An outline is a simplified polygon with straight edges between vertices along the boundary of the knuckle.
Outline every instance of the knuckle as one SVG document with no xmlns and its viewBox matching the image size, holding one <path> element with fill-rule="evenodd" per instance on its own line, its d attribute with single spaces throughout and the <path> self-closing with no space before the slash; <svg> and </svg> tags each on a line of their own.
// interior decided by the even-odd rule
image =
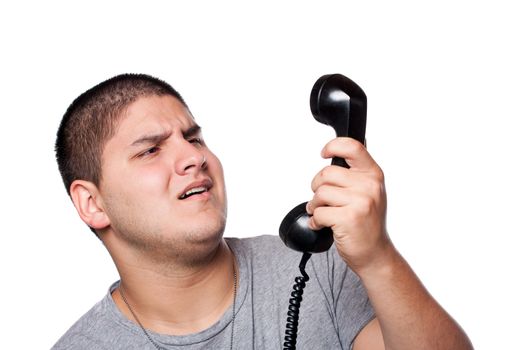
<svg viewBox="0 0 525 350">
<path fill-rule="evenodd" d="M 346 146 L 350 152 L 354 154 L 360 152 L 364 147 L 360 142 L 354 139 L 350 138 L 347 139 L 347 144 Z"/>
<path fill-rule="evenodd" d="M 319 177 L 321 181 L 326 181 L 330 176 L 331 170 L 331 166 L 325 166 L 319 173 Z"/>
<path fill-rule="evenodd" d="M 314 195 L 314 197 L 319 198 L 317 199 L 321 200 L 325 199 L 328 195 L 329 190 L 327 186 L 325 185 L 320 185 L 322 186 L 318 187 Z"/>
<path fill-rule="evenodd" d="M 375 166 L 374 173 L 375 177 L 379 182 L 383 183 L 385 179 L 384 177 L 384 173 L 382 169 L 378 166 L 376 168 Z"/>
<path fill-rule="evenodd" d="M 315 192 L 317 182 L 315 177 L 314 180 L 313 178 L 310 185 L 311 189 L 311 190 Z"/>
<path fill-rule="evenodd" d="M 375 209 L 375 201 L 372 197 L 367 195 L 364 195 L 360 197 L 358 201 L 358 205 L 354 213 L 353 214 L 357 216 L 355 217 L 360 217 L 367 216 L 372 213 Z"/>
<path fill-rule="evenodd" d="M 315 192 L 322 184 L 327 182 L 330 177 L 331 169 L 330 171 L 330 166 L 326 166 L 321 170 L 320 170 L 316 176 L 312 179 L 311 184 L 311 190 Z"/>
<path fill-rule="evenodd" d="M 384 191 L 384 187 L 382 182 L 377 181 L 373 181 L 370 183 L 369 190 L 369 191 L 372 197 L 375 198 L 380 198 L 382 195 Z"/>
<path fill-rule="evenodd" d="M 355 223 L 359 221 L 359 218 L 362 216 L 354 209 L 350 210 L 348 210 L 346 214 L 346 217 L 349 222 Z"/>
</svg>

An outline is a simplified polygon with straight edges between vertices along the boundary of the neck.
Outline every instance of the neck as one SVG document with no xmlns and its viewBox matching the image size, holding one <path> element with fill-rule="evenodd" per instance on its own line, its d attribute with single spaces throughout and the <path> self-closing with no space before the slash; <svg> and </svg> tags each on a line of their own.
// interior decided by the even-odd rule
<svg viewBox="0 0 525 350">
<path fill-rule="evenodd" d="M 211 253 L 206 260 L 199 264 L 183 265 L 185 266 L 149 264 L 143 260 L 136 260 L 136 258 L 115 260 L 121 279 L 120 288 L 137 317 L 144 327 L 158 333 L 177 335 L 195 333 L 205 329 L 217 322 L 233 302 L 234 284 L 234 256 L 223 239 Z M 117 306 L 126 317 L 134 322 L 135 320 L 127 305 L 123 301 L 119 292 L 115 290 L 112 295 Z"/>
</svg>

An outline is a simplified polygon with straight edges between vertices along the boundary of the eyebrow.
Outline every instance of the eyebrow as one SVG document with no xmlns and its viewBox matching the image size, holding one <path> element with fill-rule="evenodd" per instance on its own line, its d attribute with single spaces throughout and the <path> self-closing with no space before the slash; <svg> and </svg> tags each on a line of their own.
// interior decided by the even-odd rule
<svg viewBox="0 0 525 350">
<path fill-rule="evenodd" d="M 201 132 L 201 128 L 199 125 L 195 124 L 189 128 L 182 133 L 184 138 L 187 139 L 200 133 Z"/>
<path fill-rule="evenodd" d="M 144 135 L 140 137 L 131 144 L 132 148 L 133 147 L 145 144 L 156 144 L 160 143 L 170 137 L 172 131 L 168 131 L 166 132 Z"/>
<path fill-rule="evenodd" d="M 166 131 L 164 132 L 144 135 L 140 137 L 136 140 L 132 142 L 131 146 L 133 147 L 145 144 L 156 144 L 160 143 L 164 141 L 170 137 L 173 131 Z M 201 132 L 201 128 L 199 125 L 195 124 L 188 129 L 182 132 L 183 138 L 187 139 Z"/>
</svg>

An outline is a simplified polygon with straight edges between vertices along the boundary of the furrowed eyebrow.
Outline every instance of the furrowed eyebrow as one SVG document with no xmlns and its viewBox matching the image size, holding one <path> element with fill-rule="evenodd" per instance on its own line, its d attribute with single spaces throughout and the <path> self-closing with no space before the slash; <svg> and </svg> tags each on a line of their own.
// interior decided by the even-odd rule
<svg viewBox="0 0 525 350">
<path fill-rule="evenodd" d="M 154 134 L 144 135 L 140 137 L 131 144 L 132 147 L 139 146 L 145 144 L 158 144 L 166 140 L 171 136 L 172 132 L 167 130 L 166 132 L 158 133 Z M 184 138 L 187 139 L 200 133 L 201 132 L 201 128 L 199 125 L 195 124 L 188 129 L 182 132 Z"/>
<path fill-rule="evenodd" d="M 187 130 L 183 131 L 183 133 L 182 133 L 184 138 L 187 139 L 200 133 L 201 131 L 201 127 L 198 125 L 196 124 L 192 126 Z"/>
<path fill-rule="evenodd" d="M 162 142 L 169 138 L 172 135 L 171 131 L 167 131 L 169 132 L 165 132 L 156 134 L 144 135 L 139 138 L 132 143 L 131 145 L 132 147 L 137 146 L 144 144 L 157 144 Z"/>
</svg>

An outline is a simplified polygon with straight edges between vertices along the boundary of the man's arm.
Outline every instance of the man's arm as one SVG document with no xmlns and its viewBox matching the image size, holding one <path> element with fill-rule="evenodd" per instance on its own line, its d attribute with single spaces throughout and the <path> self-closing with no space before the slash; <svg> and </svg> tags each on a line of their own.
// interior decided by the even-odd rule
<svg viewBox="0 0 525 350">
<path fill-rule="evenodd" d="M 466 335 L 460 327 L 439 305 L 426 290 L 410 267 L 400 255 L 394 251 L 391 257 L 386 257 L 392 261 L 376 271 L 363 271 L 361 277 L 375 311 L 377 319 L 366 326 L 356 339 L 353 350 L 414 349 L 447 349 L 470 350 L 474 348 Z M 382 339 L 384 343 L 378 342 L 378 339 Z"/>
<path fill-rule="evenodd" d="M 386 228 L 386 195 L 383 173 L 362 144 L 350 138 L 337 138 L 326 145 L 321 154 L 326 158 L 341 157 L 351 165 L 350 169 L 334 166 L 327 167 L 317 174 L 312 182 L 313 198 L 307 205 L 307 212 L 312 215 L 309 223 L 311 228 L 331 227 L 334 233 L 334 240 L 339 254 L 346 263 L 361 279 L 376 313 L 376 319 L 366 326 L 356 339 L 354 346 L 355 350 L 377 350 L 381 349 L 396 350 L 426 349 L 439 350 L 471 350 L 472 346 L 468 338 L 462 330 L 428 293 L 415 274 L 393 245 L 388 236 Z"/>
</svg>

